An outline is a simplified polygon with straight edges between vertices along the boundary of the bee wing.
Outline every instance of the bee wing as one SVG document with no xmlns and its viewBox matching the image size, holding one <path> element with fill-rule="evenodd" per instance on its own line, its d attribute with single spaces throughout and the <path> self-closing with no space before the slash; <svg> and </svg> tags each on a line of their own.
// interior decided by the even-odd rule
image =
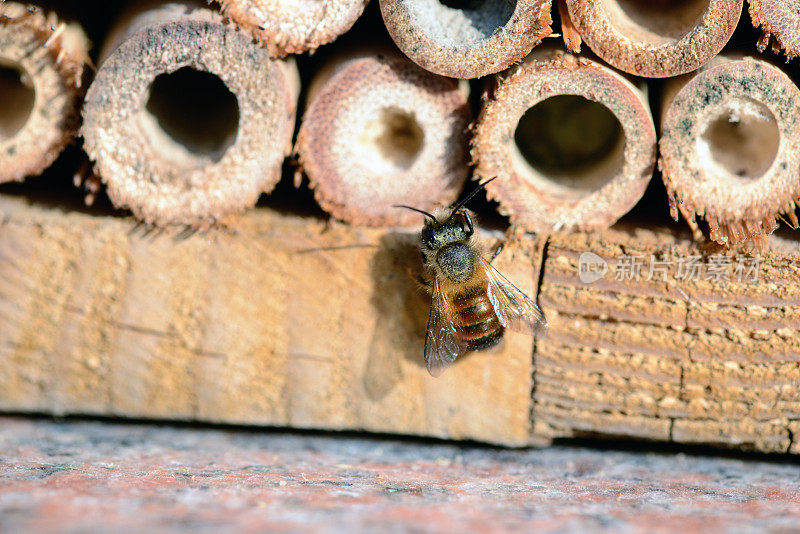
<svg viewBox="0 0 800 534">
<path fill-rule="evenodd" d="M 479 258 L 486 272 L 488 280 L 487 293 L 500 322 L 505 327 L 514 331 L 541 336 L 547 333 L 547 323 L 544 315 L 538 305 L 507 279 L 484 258 Z"/>
<path fill-rule="evenodd" d="M 438 282 L 434 280 L 434 287 L 425 343 L 424 356 L 427 369 L 432 376 L 438 376 L 461 355 L 466 352 L 466 348 L 458 339 L 456 335 L 456 326 L 449 312 L 449 308 L 446 297 L 440 289 Z"/>
</svg>

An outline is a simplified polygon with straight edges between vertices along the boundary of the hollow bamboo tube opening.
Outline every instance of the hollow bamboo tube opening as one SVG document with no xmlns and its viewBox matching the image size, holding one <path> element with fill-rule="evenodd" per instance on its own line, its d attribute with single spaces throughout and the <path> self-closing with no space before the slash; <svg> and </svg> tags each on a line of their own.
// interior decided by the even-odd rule
<svg viewBox="0 0 800 534">
<path fill-rule="evenodd" d="M 616 68 L 639 76 L 650 77 L 669 77 L 693 71 L 707 62 L 717 54 L 729 40 L 736 27 L 742 10 L 743 0 L 566 0 L 569 15 L 583 39 L 597 55 Z"/>
<path fill-rule="evenodd" d="M 250 33 L 274 55 L 296 54 L 315 49 L 322 45 L 330 42 L 351 28 L 366 6 L 368 0 L 294 0 L 290 1 L 274 0 L 219 0 L 222 13 Z"/>
<path fill-rule="evenodd" d="M 8 2 L 0 4 L 0 182 L 17 181 L 39 173 L 50 165 L 73 138 L 77 129 L 83 70 L 87 58 L 89 44 L 82 30 L 77 25 L 61 22 L 53 13 L 47 14 L 37 7 Z"/>
<path fill-rule="evenodd" d="M 299 82 L 294 64 L 271 59 L 267 51 L 254 44 L 247 36 L 224 24 L 220 15 L 208 9 L 192 9 L 172 3 L 131 17 L 114 33 L 96 77 L 86 96 L 83 131 L 86 148 L 115 206 L 131 209 L 137 218 L 156 225 L 177 224 L 201 227 L 223 222 L 255 203 L 260 194 L 271 190 L 280 178 L 283 157 L 290 152 Z"/>
<path fill-rule="evenodd" d="M 548 60 L 532 59 L 499 84 L 492 99 L 487 101 L 479 119 L 472 152 L 478 176 L 499 178 L 486 185 L 488 195 L 499 202 L 501 211 L 526 230 L 547 234 L 559 231 L 590 230 L 608 227 L 634 206 L 644 192 L 654 169 L 656 140 L 654 126 L 644 94 L 619 74 L 595 62 L 567 56 Z"/>
<path fill-rule="evenodd" d="M 0 93 L 3 97 L 2 100 L 3 112 L 0 116 L 0 139 L 9 139 L 15 136 L 26 124 L 33 110 L 36 93 L 29 81 L 29 75 L 19 64 L 7 63 L 0 61 Z"/>
<path fill-rule="evenodd" d="M 796 0 L 749 0 L 749 11 L 753 25 L 761 28 L 763 32 L 762 37 L 759 41 L 759 49 L 763 52 L 772 36 L 775 40 L 773 48 L 782 49 L 789 59 L 800 56 L 800 9 Z"/>
<path fill-rule="evenodd" d="M 698 234 L 697 217 L 703 217 L 708 224 L 711 238 L 718 243 L 732 245 L 752 240 L 760 247 L 777 226 L 776 220 L 784 216 L 796 227 L 795 205 L 800 191 L 800 91 L 780 69 L 764 61 L 749 58 L 734 60 L 718 59 L 695 75 L 675 80 L 665 93 L 666 97 L 660 148 L 663 176 L 670 198 L 673 217 L 677 219 L 679 212 Z"/>
<path fill-rule="evenodd" d="M 417 64 L 435 73 L 456 78 L 474 78 L 498 72 L 526 56 L 530 50 L 551 33 L 551 0 L 466 0 L 381 0 L 381 9 L 388 31 L 400 49 Z"/>
<path fill-rule="evenodd" d="M 150 118 L 155 119 L 158 125 L 153 134 L 164 134 L 193 154 L 207 157 L 214 162 L 219 161 L 230 146 L 235 142 L 240 118 L 238 100 L 219 77 L 211 73 L 194 69 L 190 67 L 183 67 L 174 72 L 159 74 L 152 82 L 145 108 Z M 146 121 L 142 126 L 152 125 L 152 121 Z"/>
<path fill-rule="evenodd" d="M 297 144 L 300 161 L 321 206 L 335 217 L 354 224 L 373 225 L 411 225 L 419 222 L 419 215 L 407 210 L 393 208 L 393 204 L 406 204 L 426 211 L 455 200 L 468 174 L 468 128 L 471 118 L 466 89 L 456 81 L 434 75 L 421 69 L 402 56 L 371 54 L 366 56 L 335 60 L 319 73 L 310 90 L 309 106 L 303 117 Z"/>
</svg>

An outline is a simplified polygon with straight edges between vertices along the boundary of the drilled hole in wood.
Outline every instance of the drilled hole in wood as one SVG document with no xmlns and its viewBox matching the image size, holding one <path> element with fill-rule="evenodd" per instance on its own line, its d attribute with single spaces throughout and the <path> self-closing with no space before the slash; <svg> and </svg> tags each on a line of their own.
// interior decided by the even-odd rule
<svg viewBox="0 0 800 534">
<path fill-rule="evenodd" d="M 403 172 L 411 167 L 421 151 L 425 135 L 414 114 L 394 108 L 387 108 L 380 111 L 378 117 L 368 123 L 362 135 L 362 141 L 368 152 L 377 154 L 388 171 Z"/>
<path fill-rule="evenodd" d="M 703 125 L 698 140 L 698 156 L 702 163 L 723 177 L 735 177 L 749 180 L 759 178 L 767 172 L 776 158 L 780 144 L 780 133 L 774 115 L 764 104 L 751 99 L 742 99 L 731 103 L 723 110 Z"/>
<path fill-rule="evenodd" d="M 604 105 L 576 95 L 559 95 L 543 100 L 527 110 L 518 123 L 515 133 L 515 141 L 521 160 L 520 165 L 529 167 L 531 178 L 539 180 L 543 178 L 560 189 L 570 189 L 574 194 L 585 195 L 600 188 L 617 174 L 622 166 L 625 138 L 621 124 L 614 114 Z"/>
<path fill-rule="evenodd" d="M 489 38 L 500 28 L 504 27 L 512 17 L 516 7 L 516 1 L 502 0 L 406 0 L 409 9 L 413 14 L 416 22 L 424 32 L 440 45 L 459 47 L 474 44 Z"/>
<path fill-rule="evenodd" d="M 237 99 L 220 78 L 211 73 L 184 67 L 172 73 L 160 74 L 152 83 L 146 109 L 150 116 L 155 119 L 159 129 L 175 143 L 193 155 L 204 156 L 216 161 L 220 159 L 228 148 L 235 142 L 239 120 L 239 108 Z M 167 151 L 171 147 L 161 146 Z"/>
<path fill-rule="evenodd" d="M 602 0 L 609 15 L 610 21 L 623 33 L 639 40 L 658 44 L 678 40 L 688 33 L 700 21 L 710 4 L 709 0 Z"/>
<path fill-rule="evenodd" d="M 34 106 L 36 94 L 30 79 L 20 65 L 3 62 L 0 58 L 0 139 L 13 137 L 23 128 L 30 116 Z"/>
</svg>

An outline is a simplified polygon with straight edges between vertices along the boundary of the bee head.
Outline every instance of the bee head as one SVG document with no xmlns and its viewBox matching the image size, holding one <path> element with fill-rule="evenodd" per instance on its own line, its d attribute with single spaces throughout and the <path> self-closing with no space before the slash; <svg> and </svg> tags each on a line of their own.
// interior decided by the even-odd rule
<svg viewBox="0 0 800 534">
<path fill-rule="evenodd" d="M 440 217 L 417 208 L 405 205 L 395 205 L 394 207 L 409 209 L 425 215 L 426 219 L 421 234 L 421 239 L 423 246 L 430 250 L 437 250 L 449 244 L 467 240 L 473 235 L 473 224 L 469 213 L 462 207 L 472 198 L 487 184 L 497 177 L 494 177 L 482 183 L 465 198 L 457 204 L 450 210 L 449 215 Z"/>
<path fill-rule="evenodd" d="M 467 211 L 462 210 L 441 221 L 436 219 L 426 220 L 421 233 L 421 240 L 423 245 L 430 250 L 437 250 L 445 246 L 453 243 L 466 241 L 471 237 L 474 231 L 471 217 Z"/>
</svg>

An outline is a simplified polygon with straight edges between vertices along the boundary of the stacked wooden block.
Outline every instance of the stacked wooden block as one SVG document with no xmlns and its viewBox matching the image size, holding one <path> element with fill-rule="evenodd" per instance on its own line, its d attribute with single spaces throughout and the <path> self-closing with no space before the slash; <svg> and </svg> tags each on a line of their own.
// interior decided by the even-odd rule
<svg viewBox="0 0 800 534">
<path fill-rule="evenodd" d="M 0 7 L 0 54 L 17 96 L 0 137 L 0 180 L 18 181 L 49 166 L 70 139 L 79 135 L 90 163 L 75 178 L 90 200 L 105 194 L 120 212 L 111 216 L 92 209 L 68 212 L 3 193 L 0 253 L 0 406 L 5 410 L 168 418 L 314 428 L 356 429 L 470 439 L 517 445 L 582 434 L 615 435 L 794 452 L 800 397 L 792 388 L 798 374 L 796 242 L 771 236 L 782 220 L 795 227 L 800 169 L 800 94 L 790 70 L 755 51 L 724 50 L 744 9 L 741 0 L 683 3 L 678 7 L 599 3 L 581 0 L 492 2 L 459 6 L 414 0 L 383 0 L 379 7 L 386 30 L 361 33 L 362 0 L 287 4 L 265 0 L 228 0 L 211 7 L 166 3 L 123 11 L 96 56 L 97 73 L 87 74 L 88 43 L 76 25 L 8 1 Z M 428 302 L 407 272 L 420 269 L 414 231 L 422 217 L 391 206 L 402 203 L 428 210 L 459 198 L 470 179 L 495 177 L 486 195 L 511 222 L 511 232 L 482 231 L 483 244 L 510 239 L 497 267 L 541 304 L 552 326 L 544 340 L 511 335 L 496 352 L 469 354 L 440 380 L 427 376 L 421 362 Z M 330 220 L 292 214 L 292 203 L 253 208 L 293 171 L 296 186 L 309 187 Z M 762 1 L 750 3 L 752 19 L 767 36 L 749 43 L 763 49 L 771 36 L 793 56 L 790 14 Z M 638 215 L 609 230 L 643 198 L 658 162 L 666 192 L 655 187 Z M 655 227 L 640 215 L 651 208 L 689 222 L 690 235 L 679 225 Z M 555 9 L 569 53 L 551 34 Z M 697 278 L 679 276 L 687 258 L 696 258 Z M 304 54 L 319 47 L 316 62 Z"/>
</svg>

